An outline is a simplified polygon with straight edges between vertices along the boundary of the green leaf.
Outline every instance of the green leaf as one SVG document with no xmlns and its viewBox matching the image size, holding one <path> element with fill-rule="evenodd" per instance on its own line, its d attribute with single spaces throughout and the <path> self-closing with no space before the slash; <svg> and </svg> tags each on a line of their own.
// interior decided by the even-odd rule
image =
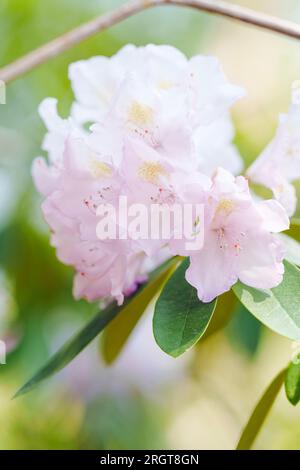
<svg viewBox="0 0 300 470">
<path fill-rule="evenodd" d="M 297 405 L 300 400 L 300 355 L 298 355 L 295 361 L 290 364 L 287 370 L 285 381 L 285 387 L 286 395 L 291 404 Z"/>
<path fill-rule="evenodd" d="M 56 354 L 28 381 L 16 392 L 14 398 L 28 392 L 41 382 L 48 378 L 65 367 L 67 365 L 91 342 L 120 311 L 120 307 L 113 303 L 104 310 L 98 313 L 89 323 L 58 350 Z"/>
<path fill-rule="evenodd" d="M 261 335 L 263 327 L 262 323 L 257 320 L 244 306 L 244 305 L 237 301 L 237 306 L 234 312 L 233 318 L 229 325 L 227 332 L 234 346 L 235 346 L 240 350 L 242 349 L 249 357 L 253 357 L 256 353 L 260 343 Z"/>
<path fill-rule="evenodd" d="M 132 296 L 127 299 L 122 306 L 119 306 L 114 302 L 102 311 L 100 312 L 64 345 L 60 348 L 54 356 L 27 382 L 16 392 L 15 397 L 16 397 L 28 392 L 41 382 L 48 378 L 65 367 L 113 320 L 116 316 L 134 300 L 135 296 L 139 295 L 144 290 L 148 284 L 145 284 Z M 154 279 L 163 267 L 159 267 L 149 276 Z M 165 265 L 173 263 L 174 259 L 172 260 L 168 260 Z"/>
<path fill-rule="evenodd" d="M 292 218 L 291 221 L 290 228 L 285 233 L 289 236 L 297 240 L 298 241 L 300 241 L 300 219 L 298 218 Z"/>
<path fill-rule="evenodd" d="M 238 301 L 231 289 L 230 291 L 226 292 L 220 296 L 218 298 L 217 304 L 212 318 L 206 330 L 201 339 L 201 345 L 204 340 L 208 338 L 222 329 L 229 323 L 235 311 L 235 308 L 238 302 Z"/>
<path fill-rule="evenodd" d="M 286 370 L 284 370 L 279 373 L 266 390 L 258 403 L 255 408 L 241 436 L 236 449 L 239 450 L 249 450 L 254 442 L 279 392 L 281 388 L 285 378 Z"/>
<path fill-rule="evenodd" d="M 296 264 L 294 265 L 300 266 L 300 244 L 298 241 L 291 237 L 285 234 L 279 234 L 280 239 L 282 242 L 286 251 L 285 255 L 285 259 L 291 263 Z"/>
<path fill-rule="evenodd" d="M 241 302 L 255 317 L 268 327 L 279 334 L 296 341 L 300 340 L 300 270 L 295 266 L 285 260 L 285 273 L 282 283 L 277 287 L 271 290 L 258 290 L 245 285 L 239 282 L 232 288 Z"/>
<path fill-rule="evenodd" d="M 173 258 L 165 263 L 152 273 L 146 286 L 123 308 L 118 316 L 108 325 L 103 334 L 100 345 L 103 358 L 107 364 L 111 364 L 119 355 L 127 341 L 130 335 L 140 319 L 142 315 L 151 301 L 160 290 L 165 282 L 173 271 L 178 263 L 178 258 Z"/>
<path fill-rule="evenodd" d="M 153 328 L 155 340 L 162 350 L 173 357 L 178 357 L 195 344 L 201 337 L 204 333 L 212 317 L 216 304 L 216 300 L 209 303 L 203 303 L 198 298 L 196 289 L 185 281 L 185 273 L 190 261 L 185 259 L 166 283 L 158 300 L 156 303 L 153 321 Z"/>
</svg>

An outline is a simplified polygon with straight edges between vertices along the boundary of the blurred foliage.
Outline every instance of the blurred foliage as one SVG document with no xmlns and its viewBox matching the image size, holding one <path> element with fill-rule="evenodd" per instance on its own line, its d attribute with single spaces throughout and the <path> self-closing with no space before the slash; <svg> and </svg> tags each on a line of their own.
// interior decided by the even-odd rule
<svg viewBox="0 0 300 470">
<path fill-rule="evenodd" d="M 164 422 L 161 409 L 154 405 L 150 406 L 140 394 L 133 393 L 131 397 L 124 397 L 117 399 L 113 399 L 109 396 L 104 396 L 100 397 L 90 404 L 87 410 L 87 419 L 82 438 L 82 448 L 122 450 L 123 449 L 157 449 L 166 445 L 162 431 L 163 430 Z M 101 409 L 101 417 L 99 417 L 99 409 Z"/>
</svg>

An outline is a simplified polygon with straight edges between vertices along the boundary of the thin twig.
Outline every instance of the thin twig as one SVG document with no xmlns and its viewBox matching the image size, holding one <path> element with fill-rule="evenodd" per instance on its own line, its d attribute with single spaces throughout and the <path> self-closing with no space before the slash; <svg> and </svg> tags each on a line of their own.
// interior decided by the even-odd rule
<svg viewBox="0 0 300 470">
<path fill-rule="evenodd" d="M 12 81 L 20 77 L 51 58 L 54 57 L 98 32 L 103 31 L 129 17 L 148 8 L 165 5 L 175 5 L 184 7 L 188 7 L 230 18 L 293 38 L 300 39 L 300 25 L 289 21 L 278 18 L 237 5 L 232 4 L 219 0 L 134 0 L 113 11 L 109 12 L 66 33 L 31 52 L 12 63 L 0 69 L 0 79 L 7 83 Z"/>
</svg>

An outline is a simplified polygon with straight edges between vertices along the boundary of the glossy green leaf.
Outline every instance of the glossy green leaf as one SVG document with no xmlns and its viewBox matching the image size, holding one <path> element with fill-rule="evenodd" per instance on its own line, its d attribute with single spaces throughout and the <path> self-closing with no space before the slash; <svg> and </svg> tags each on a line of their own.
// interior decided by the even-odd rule
<svg viewBox="0 0 300 470">
<path fill-rule="evenodd" d="M 186 258 L 173 274 L 165 285 L 155 307 L 155 311 L 153 321 L 153 329 L 156 342 L 164 352 L 174 357 L 178 357 L 195 344 L 199 340 L 206 330 L 211 319 L 216 305 L 216 300 L 209 303 L 203 303 L 198 298 L 196 289 L 185 281 L 185 273 L 190 261 Z"/>
<path fill-rule="evenodd" d="M 206 330 L 201 339 L 201 343 L 206 339 L 218 332 L 222 329 L 226 327 L 226 326 L 230 321 L 235 311 L 236 306 L 238 301 L 232 290 L 231 290 L 218 297 L 217 304 L 212 318 Z"/>
<path fill-rule="evenodd" d="M 101 346 L 102 356 L 107 364 L 111 364 L 119 355 L 131 334 L 150 302 L 158 293 L 178 263 L 178 259 L 174 258 L 169 260 L 153 272 L 145 288 L 140 291 L 121 311 L 119 315 L 108 325 L 103 334 L 100 345 Z"/>
<path fill-rule="evenodd" d="M 286 376 L 285 381 L 285 387 L 286 395 L 291 404 L 296 405 L 299 403 L 300 399 L 300 355 L 297 355 L 294 360 L 288 367 Z"/>
<path fill-rule="evenodd" d="M 227 329 L 227 333 L 232 343 L 239 351 L 243 351 L 245 353 L 250 357 L 254 357 L 258 349 L 260 343 L 263 326 L 261 322 L 256 319 L 244 306 L 244 305 L 237 301 L 237 305 L 232 319 Z"/>
<path fill-rule="evenodd" d="M 32 389 L 42 381 L 43 381 L 62 369 L 72 361 L 99 333 L 125 308 L 133 301 L 135 297 L 141 293 L 146 288 L 148 284 L 145 284 L 132 296 L 127 299 L 122 306 L 118 306 L 115 302 L 109 305 L 107 308 L 100 312 L 66 343 L 54 355 L 34 376 L 19 389 L 15 395 L 16 397 L 25 393 Z M 161 268 L 157 268 L 150 276 L 155 278 L 160 271 Z M 166 263 L 174 262 L 171 260 Z"/>
<path fill-rule="evenodd" d="M 237 450 L 249 450 L 252 446 L 258 434 L 261 429 L 268 414 L 283 384 L 286 372 L 286 370 L 282 370 L 271 383 L 264 393 L 254 410 L 240 438 L 237 446 Z"/>
<path fill-rule="evenodd" d="M 279 286 L 271 290 L 258 290 L 245 285 L 239 282 L 233 287 L 234 292 L 245 307 L 259 320 L 268 327 L 279 334 L 294 340 L 300 340 L 300 270 L 295 266 L 285 260 L 285 272 L 283 281 Z"/>
</svg>

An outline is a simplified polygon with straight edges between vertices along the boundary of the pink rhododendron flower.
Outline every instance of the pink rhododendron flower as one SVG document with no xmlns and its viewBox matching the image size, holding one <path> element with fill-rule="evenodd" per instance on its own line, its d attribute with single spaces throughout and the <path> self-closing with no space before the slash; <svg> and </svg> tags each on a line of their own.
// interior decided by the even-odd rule
<svg viewBox="0 0 300 470">
<path fill-rule="evenodd" d="M 183 167 L 198 168 L 202 171 L 206 171 L 206 157 L 209 156 L 216 166 L 224 164 L 224 151 L 228 157 L 225 168 L 237 173 L 242 167 L 242 160 L 231 143 L 233 136 L 233 129 L 228 111 L 231 105 L 244 94 L 242 89 L 227 82 L 216 57 L 197 56 L 189 60 L 180 52 L 171 46 L 160 46 L 150 45 L 138 48 L 132 45 L 123 47 L 113 58 L 97 57 L 72 64 L 69 73 L 76 99 L 70 116 L 79 124 L 101 122 L 110 120 L 127 134 L 131 132 L 170 158 L 181 159 Z M 214 143 L 208 141 L 213 134 Z"/>
<path fill-rule="evenodd" d="M 289 215 L 293 215 L 296 209 L 297 200 L 294 186 L 290 183 L 300 178 L 300 111 L 299 90 L 292 90 L 292 102 L 290 106 L 288 114 L 280 116 L 278 129 L 274 138 L 261 155 L 252 165 L 247 172 L 248 177 L 254 182 L 264 185 L 272 190 L 276 199 L 285 207 Z"/>
<path fill-rule="evenodd" d="M 170 46 L 162 46 L 150 45 L 143 47 L 136 47 L 132 45 L 127 45 L 111 58 L 101 57 L 94 57 L 88 60 L 78 62 L 71 65 L 69 74 L 76 99 L 73 109 L 72 114 L 79 122 L 94 121 L 101 121 L 113 104 L 116 98 L 121 95 L 125 88 L 129 94 L 137 97 L 142 90 L 142 101 L 136 100 L 141 104 L 147 104 L 147 98 L 157 96 L 168 100 L 169 96 L 173 96 L 179 101 L 184 96 L 186 103 L 186 111 L 195 123 L 204 122 L 209 123 L 228 110 L 235 100 L 244 94 L 242 89 L 227 82 L 217 59 L 213 57 L 197 56 L 189 60 L 178 50 Z M 139 86 L 137 90 L 133 89 L 130 84 Z"/>
<path fill-rule="evenodd" d="M 130 240 L 109 240 L 105 242 L 97 238 L 96 229 L 98 218 L 96 214 L 96 210 L 99 203 L 107 202 L 113 204 L 117 204 L 122 185 L 121 180 L 111 167 L 94 159 L 84 141 L 72 138 L 66 139 L 64 155 L 59 167 L 47 166 L 42 159 L 35 160 L 33 168 L 33 175 L 41 192 L 47 195 L 42 207 L 45 218 L 52 231 L 52 244 L 56 247 L 58 258 L 66 264 L 74 266 L 77 272 L 74 285 L 74 294 L 76 298 L 84 297 L 91 301 L 106 297 L 112 296 L 122 303 L 124 295 L 140 279 L 144 279 L 143 264 L 147 257 L 142 253 L 137 253 L 130 249 Z"/>
<path fill-rule="evenodd" d="M 219 168 L 213 178 L 211 190 L 207 192 L 205 207 L 205 228 L 204 247 L 198 252 L 190 252 L 190 265 L 186 273 L 186 280 L 197 289 L 199 298 L 205 302 L 209 302 L 219 295 L 227 291 L 239 280 L 250 286 L 263 289 L 275 287 L 281 282 L 284 269 L 282 262 L 283 258 L 283 253 L 281 245 L 272 233 L 276 233 L 285 230 L 289 227 L 289 220 L 285 211 L 279 203 L 273 200 L 255 202 L 249 191 L 247 180 L 241 176 L 235 178 L 228 172 Z"/>
<path fill-rule="evenodd" d="M 120 305 L 147 277 L 148 272 L 172 254 L 190 255 L 191 263 L 186 279 L 197 288 L 200 299 L 206 302 L 227 290 L 239 279 L 247 284 L 260 288 L 273 287 L 281 281 L 283 271 L 281 247 L 272 234 L 287 228 L 288 220 L 284 210 L 276 201 L 256 202 L 251 198 L 246 180 L 242 177 L 235 179 L 233 175 L 241 171 L 241 159 L 232 143 L 234 133 L 228 109 L 242 93 L 241 89 L 228 83 L 216 59 L 199 56 L 189 60 L 173 47 L 151 45 L 140 48 L 128 46 L 111 58 L 97 57 L 70 65 L 70 76 L 76 99 L 68 119 L 62 119 L 57 114 L 55 100 L 48 98 L 40 105 L 40 113 L 48 129 L 42 148 L 48 152 L 48 162 L 39 157 L 33 163 L 33 176 L 38 189 L 45 199 L 42 206 L 44 216 L 52 231 L 51 240 L 61 262 L 75 267 L 74 296 L 92 301 L 104 298 L 115 298 Z M 128 205 L 140 204 L 151 211 L 153 204 L 172 210 L 176 204 L 202 204 L 204 208 L 204 221 L 193 212 L 191 232 L 177 239 L 179 226 L 172 222 L 168 237 L 136 237 L 136 230 L 120 221 L 120 197 L 125 197 Z M 107 216 L 111 228 L 123 236 L 112 238 L 98 237 L 99 207 L 113 207 L 114 214 Z M 186 241 L 197 233 L 199 225 L 204 223 L 204 246 L 194 251 L 187 250 Z"/>
</svg>

